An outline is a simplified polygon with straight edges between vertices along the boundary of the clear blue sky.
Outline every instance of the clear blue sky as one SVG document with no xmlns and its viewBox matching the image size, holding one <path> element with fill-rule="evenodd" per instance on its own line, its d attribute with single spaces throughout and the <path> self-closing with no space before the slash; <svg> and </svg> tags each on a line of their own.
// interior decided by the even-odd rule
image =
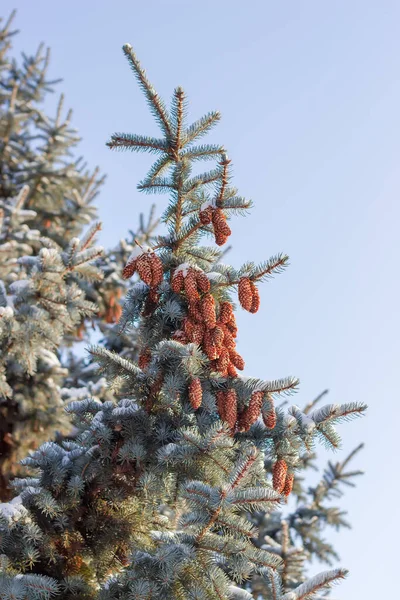
<svg viewBox="0 0 400 600">
<path fill-rule="evenodd" d="M 226 1 L 104 1 L 2 0 L 2 15 L 19 8 L 17 24 L 22 31 L 15 48 L 33 51 L 42 39 L 52 48 L 51 74 L 64 77 L 62 88 L 75 113 L 74 122 L 84 138 L 81 148 L 86 158 L 109 174 L 100 199 L 100 213 L 104 223 L 103 244 L 112 245 L 136 222 L 139 210 L 146 211 L 150 201 L 134 189 L 149 163 L 146 157 L 108 152 L 104 144 L 111 132 L 122 131 L 154 134 L 156 130 L 120 48 L 128 40 L 134 46 L 159 92 L 168 99 L 174 86 L 182 84 L 191 99 L 191 114 L 196 118 L 209 109 L 220 109 L 224 120 L 212 136 L 227 147 L 235 168 L 235 182 L 242 194 L 252 198 L 256 205 L 250 217 L 233 221 L 231 262 L 237 264 L 285 250 L 291 257 L 291 266 L 285 274 L 262 286 L 262 310 L 256 315 L 240 315 L 240 350 L 246 359 L 249 373 L 268 379 L 292 374 L 301 377 L 301 392 L 295 401 L 300 405 L 328 386 L 331 402 L 363 401 L 371 405 L 367 418 L 342 426 L 345 452 L 363 440 L 368 445 L 356 465 L 368 471 L 356 490 L 350 490 L 343 502 L 350 514 L 354 529 L 336 538 L 342 565 L 351 569 L 351 576 L 333 595 L 344 600 L 387 598 L 393 596 L 397 569 L 396 508 L 399 490 L 398 473 L 399 390 L 397 386 L 400 330 L 399 308 L 400 88 L 400 2 L 383 0 Z"/>
</svg>

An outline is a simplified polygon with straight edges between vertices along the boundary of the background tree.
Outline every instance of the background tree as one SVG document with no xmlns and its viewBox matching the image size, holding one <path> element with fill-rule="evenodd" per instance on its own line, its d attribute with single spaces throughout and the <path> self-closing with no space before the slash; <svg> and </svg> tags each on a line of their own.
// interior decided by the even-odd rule
<svg viewBox="0 0 400 600">
<path fill-rule="evenodd" d="M 69 408 L 79 432 L 74 441 L 46 443 L 23 462 L 34 470 L 35 476 L 15 482 L 20 495 L 2 508 L 1 540 L 3 551 L 0 594 L 5 600 L 43 598 L 59 593 L 63 599 L 219 599 L 251 597 L 241 586 L 254 574 L 262 578 L 276 600 L 310 599 L 347 573 L 340 568 L 325 572 L 294 588 L 285 581 L 285 563 L 274 549 L 256 546 L 256 526 L 246 514 L 271 513 L 291 494 L 295 472 L 302 467 L 304 453 L 318 436 L 331 446 L 339 443 L 335 424 L 364 412 L 364 404 L 329 405 L 306 412 L 296 407 L 274 407 L 277 399 L 294 391 L 298 382 L 293 378 L 271 381 L 238 376 L 245 363 L 236 348 L 237 331 L 233 294 L 237 291 L 242 308 L 256 313 L 260 300 L 257 284 L 283 269 L 288 257 L 280 254 L 260 264 L 248 263 L 239 269 L 220 263 L 221 249 L 231 233 L 227 220 L 232 214 L 244 212 L 251 205 L 230 185 L 229 160 L 221 145 L 194 145 L 220 118 L 214 111 L 188 127 L 185 118 L 186 101 L 182 88 L 175 89 L 169 112 L 148 80 L 129 44 L 123 49 L 162 131 L 160 139 L 116 133 L 109 142 L 109 147 L 144 150 L 160 156 L 139 188 L 146 191 L 168 191 L 171 201 L 162 219 L 167 229 L 150 246 L 137 246 L 129 258 L 122 275 L 127 279 L 137 272 L 141 280 L 128 291 L 120 327 L 135 329 L 140 350 L 138 363 L 102 347 L 93 347 L 92 354 L 119 400 L 101 403 L 92 398 L 70 403 Z M 194 176 L 191 169 L 202 160 L 215 160 L 216 168 Z M 214 237 L 217 247 L 200 243 L 208 234 Z"/>
<path fill-rule="evenodd" d="M 63 403 L 73 397 L 84 397 L 89 393 L 107 397 L 104 381 L 88 368 L 87 361 L 74 357 L 77 340 L 90 340 L 94 326 L 105 338 L 107 347 L 124 344 L 134 352 L 135 336 L 118 338 L 112 330 L 121 313 L 120 299 L 126 289 L 122 269 L 137 240 L 144 242 L 153 232 L 156 222 L 153 216 L 145 223 L 142 217 L 139 229 L 100 258 L 100 249 L 93 246 L 93 237 L 98 228 L 95 201 L 104 179 L 97 169 L 89 172 L 82 159 L 74 156 L 80 138 L 71 125 L 72 111 L 64 116 L 62 95 L 59 101 L 55 118 L 50 117 L 44 110 L 44 102 L 58 81 L 50 81 L 47 75 L 50 52 L 41 45 L 34 56 L 23 55 L 21 61 L 12 58 L 12 38 L 17 32 L 11 30 L 14 13 L 0 30 L 0 204 L 1 214 L 0 237 L 0 321 L 1 371 L 0 400 L 0 499 L 7 499 L 11 493 L 8 483 L 10 477 L 22 471 L 18 461 L 30 450 L 59 432 L 67 433 L 71 428 Z M 69 347 L 71 351 L 67 358 L 65 350 Z"/>
</svg>

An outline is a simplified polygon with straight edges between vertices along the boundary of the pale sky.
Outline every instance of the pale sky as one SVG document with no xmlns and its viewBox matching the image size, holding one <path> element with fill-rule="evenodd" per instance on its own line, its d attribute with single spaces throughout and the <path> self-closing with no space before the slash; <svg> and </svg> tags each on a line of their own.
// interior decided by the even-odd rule
<svg viewBox="0 0 400 600">
<path fill-rule="evenodd" d="M 32 53 L 43 39 L 52 49 L 51 75 L 65 78 L 60 88 L 66 95 L 66 104 L 74 108 L 74 122 L 84 139 L 80 149 L 92 166 L 98 164 L 109 176 L 99 201 L 104 245 L 112 245 L 136 224 L 139 210 L 147 211 L 153 198 L 138 193 L 135 188 L 149 164 L 148 157 L 108 151 L 104 143 L 114 130 L 154 135 L 157 131 L 120 48 L 124 42 L 132 43 L 158 92 L 168 101 L 175 86 L 183 85 L 191 102 L 190 114 L 195 119 L 212 108 L 222 111 L 223 120 L 210 139 L 225 144 L 234 167 L 235 183 L 242 195 L 252 198 L 256 206 L 248 217 L 233 219 L 230 260 L 236 265 L 254 259 L 258 262 L 281 250 L 290 254 L 291 266 L 285 273 L 261 287 L 262 306 L 258 315 L 239 314 L 240 350 L 246 360 L 246 373 L 268 380 L 293 374 L 301 378 L 301 390 L 294 402 L 300 405 L 329 387 L 329 402 L 364 401 L 371 407 L 365 418 L 340 426 L 344 442 L 339 457 L 363 440 L 367 446 L 353 466 L 367 470 L 356 489 L 349 491 L 341 502 L 354 528 L 335 537 L 341 565 L 350 569 L 350 578 L 334 590 L 334 598 L 371 600 L 393 597 L 396 583 L 398 520 L 395 513 L 399 491 L 399 454 L 395 439 L 398 434 L 399 391 L 397 386 L 400 330 L 398 268 L 399 264 L 400 132 L 400 3 L 395 0 L 282 0 L 125 1 L 87 0 L 60 2 L 48 0 L 2 0 L 2 17 L 16 7 L 21 35 L 15 40 L 15 49 Z"/>
</svg>

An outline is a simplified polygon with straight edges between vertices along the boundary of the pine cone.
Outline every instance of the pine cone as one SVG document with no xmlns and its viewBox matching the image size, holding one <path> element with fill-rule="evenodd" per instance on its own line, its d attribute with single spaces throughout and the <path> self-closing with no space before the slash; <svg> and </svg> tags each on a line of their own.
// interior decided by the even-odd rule
<svg viewBox="0 0 400 600">
<path fill-rule="evenodd" d="M 144 370 L 149 365 L 151 358 L 151 353 L 150 349 L 146 347 L 141 352 L 138 359 L 138 365 L 140 369 Z"/>
<path fill-rule="evenodd" d="M 268 397 L 268 400 L 269 404 L 267 409 L 264 404 L 264 406 L 262 411 L 262 415 L 263 421 L 265 425 L 268 429 L 274 429 L 276 425 L 277 419 L 275 410 L 272 397 Z"/>
<path fill-rule="evenodd" d="M 200 310 L 200 304 L 201 303 L 198 302 L 191 304 L 190 303 L 188 309 L 189 315 L 191 319 L 194 323 L 203 323 L 203 316 Z"/>
<path fill-rule="evenodd" d="M 238 330 L 234 316 L 233 317 L 226 325 L 226 326 L 229 330 L 234 338 L 237 337 Z"/>
<path fill-rule="evenodd" d="M 204 225 L 210 224 L 212 220 L 213 212 L 213 206 L 209 206 L 203 210 L 199 211 L 199 216 L 200 222 Z"/>
<path fill-rule="evenodd" d="M 227 374 L 227 370 L 228 366 L 230 363 L 230 358 L 229 353 L 227 349 L 223 347 L 221 350 L 220 354 L 216 362 L 216 367 L 219 372 L 224 375 Z"/>
<path fill-rule="evenodd" d="M 196 271 L 192 268 L 190 268 L 184 280 L 184 287 L 185 291 L 189 304 L 196 304 L 200 298 L 199 293 L 197 288 L 197 284 Z"/>
<path fill-rule="evenodd" d="M 260 414 L 262 404 L 264 395 L 264 392 L 260 391 L 256 391 L 252 393 L 249 404 L 241 414 L 239 421 L 239 426 L 242 431 L 248 431 L 252 425 L 256 422 Z"/>
<path fill-rule="evenodd" d="M 232 432 L 235 428 L 237 419 L 237 398 L 236 391 L 232 388 L 226 392 L 225 405 L 225 417 L 224 419 L 228 424 Z"/>
<path fill-rule="evenodd" d="M 239 301 L 243 309 L 247 311 L 251 310 L 253 300 L 253 296 L 251 283 L 252 283 L 248 277 L 242 277 L 239 282 L 238 287 L 238 293 Z"/>
<path fill-rule="evenodd" d="M 294 479 L 294 474 L 292 473 L 287 473 L 285 483 L 283 490 L 283 494 L 287 497 L 289 496 L 292 491 L 293 487 Z"/>
<path fill-rule="evenodd" d="M 225 392 L 221 390 L 216 393 L 217 405 L 218 412 L 220 416 L 221 420 L 225 421 L 226 396 Z"/>
<path fill-rule="evenodd" d="M 183 329 L 188 340 L 193 341 L 194 328 L 194 324 L 191 318 L 186 317 L 183 322 Z"/>
<path fill-rule="evenodd" d="M 136 270 L 136 264 L 137 260 L 135 259 L 130 261 L 129 261 L 124 268 L 122 272 L 122 276 L 124 279 L 128 279 L 133 276 Z"/>
<path fill-rule="evenodd" d="M 150 257 L 148 253 L 143 253 L 137 258 L 136 265 L 139 275 L 143 282 L 150 286 L 151 286 L 152 282 L 152 277 L 151 261 Z"/>
<path fill-rule="evenodd" d="M 234 365 L 230 362 L 227 368 L 227 373 L 229 377 L 234 378 L 238 377 L 238 374 Z"/>
<path fill-rule="evenodd" d="M 242 370 L 244 369 L 245 365 L 243 358 L 234 350 L 229 350 L 230 359 L 233 364 L 237 369 Z"/>
<path fill-rule="evenodd" d="M 224 245 L 227 241 L 229 237 L 229 236 L 224 234 L 220 232 L 215 232 L 215 243 L 219 246 L 220 246 Z"/>
<path fill-rule="evenodd" d="M 234 316 L 232 304 L 226 301 L 220 304 L 219 319 L 222 323 L 227 324 Z"/>
<path fill-rule="evenodd" d="M 208 329 L 213 329 L 216 324 L 216 317 L 215 302 L 213 296 L 210 294 L 206 294 L 201 300 L 200 304 L 200 308 L 205 324 Z"/>
<path fill-rule="evenodd" d="M 179 271 L 174 273 L 171 280 L 171 288 L 174 292 L 178 294 L 182 291 L 183 291 L 184 285 L 184 277 L 183 272 L 184 271 L 180 270 Z"/>
<path fill-rule="evenodd" d="M 284 459 L 280 459 L 273 465 L 273 487 L 278 493 L 282 493 L 284 489 L 286 478 L 287 472 L 287 468 L 288 468 L 286 463 Z"/>
<path fill-rule="evenodd" d="M 223 332 L 223 344 L 227 349 L 232 350 L 236 348 L 236 343 L 231 333 L 225 324 L 221 324 L 221 328 Z"/>
<path fill-rule="evenodd" d="M 252 292 L 253 297 L 252 302 L 252 304 L 250 310 L 251 313 L 255 313 L 259 311 L 260 305 L 260 296 L 258 288 L 255 286 L 254 282 L 251 282 Z"/>
<path fill-rule="evenodd" d="M 194 323 L 192 333 L 192 342 L 196 344 L 201 345 L 203 340 L 205 329 L 204 324 L 200 323 Z"/>
<path fill-rule="evenodd" d="M 163 270 L 163 264 L 160 258 L 153 252 L 150 255 L 150 261 L 152 273 L 152 281 L 151 283 L 152 287 L 158 287 L 163 280 L 164 271 Z"/>
<path fill-rule="evenodd" d="M 190 382 L 189 389 L 189 399 L 192 407 L 195 411 L 201 406 L 202 400 L 202 388 L 201 383 L 199 378 L 195 378 Z"/>
<path fill-rule="evenodd" d="M 210 360 L 215 360 L 218 356 L 218 352 L 215 343 L 213 342 L 211 334 L 210 334 L 209 330 L 205 330 L 203 340 L 203 348 L 205 353 Z"/>
<path fill-rule="evenodd" d="M 196 276 L 197 284 L 199 290 L 204 293 L 208 293 L 210 290 L 210 281 L 207 276 L 204 272 L 200 270 L 196 272 Z"/>
<path fill-rule="evenodd" d="M 212 339 L 215 344 L 217 348 L 221 348 L 224 342 L 224 338 L 225 336 L 223 328 L 222 328 L 217 324 L 215 328 L 210 332 L 212 337 Z"/>
</svg>

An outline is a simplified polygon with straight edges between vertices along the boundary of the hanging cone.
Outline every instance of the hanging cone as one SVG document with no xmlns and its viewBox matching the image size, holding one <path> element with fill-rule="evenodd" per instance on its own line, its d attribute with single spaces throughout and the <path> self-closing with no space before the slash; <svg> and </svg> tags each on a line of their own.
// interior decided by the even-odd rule
<svg viewBox="0 0 400 600">
<path fill-rule="evenodd" d="M 280 459 L 273 465 L 273 488 L 279 493 L 283 492 L 286 480 L 287 471 L 288 467 L 284 459 Z"/>
<path fill-rule="evenodd" d="M 198 270 L 197 272 L 196 270 L 196 279 L 198 288 L 201 292 L 206 293 L 210 291 L 210 281 L 207 276 L 203 271 Z"/>
<path fill-rule="evenodd" d="M 287 497 L 289 496 L 292 491 L 293 487 L 294 479 L 294 474 L 292 473 L 287 473 L 285 483 L 283 490 L 283 494 Z"/>
<path fill-rule="evenodd" d="M 183 322 L 183 329 L 187 337 L 191 342 L 193 341 L 194 329 L 195 324 L 193 322 L 190 317 L 186 317 Z"/>
<path fill-rule="evenodd" d="M 192 407 L 195 411 L 201 406 L 202 400 L 202 388 L 201 383 L 199 378 L 195 378 L 191 380 L 189 387 L 189 399 Z"/>
<path fill-rule="evenodd" d="M 227 324 L 231 319 L 234 316 L 232 304 L 226 301 L 220 304 L 219 319 L 222 323 Z"/>
<path fill-rule="evenodd" d="M 256 422 L 260 414 L 261 408 L 263 401 L 264 396 L 264 392 L 260 391 L 256 391 L 252 393 L 249 404 L 241 414 L 239 420 L 239 426 L 242 431 L 248 431 L 252 425 Z"/>
<path fill-rule="evenodd" d="M 141 352 L 138 359 L 138 365 L 140 369 L 144 370 L 149 365 L 151 358 L 151 352 L 149 348 L 144 348 Z"/>
<path fill-rule="evenodd" d="M 189 304 L 196 304 L 200 298 L 197 286 L 196 271 L 192 268 L 190 268 L 187 274 L 184 279 L 184 287 L 185 291 Z"/>
<path fill-rule="evenodd" d="M 223 390 L 216 392 L 217 407 L 221 420 L 225 421 L 226 420 L 225 416 L 226 402 L 226 394 Z"/>
<path fill-rule="evenodd" d="M 192 339 L 193 343 L 200 345 L 202 343 L 204 335 L 205 329 L 205 328 L 204 324 L 200 323 L 194 323 L 193 328 L 192 335 Z"/>
<path fill-rule="evenodd" d="M 174 292 L 178 294 L 182 291 L 183 291 L 184 285 L 184 277 L 183 272 L 184 271 L 180 270 L 179 271 L 174 273 L 171 280 L 171 288 Z"/>
<path fill-rule="evenodd" d="M 124 268 L 122 272 L 122 276 L 124 279 L 128 279 L 133 276 L 136 270 L 136 264 L 137 260 L 135 259 L 130 261 L 129 261 Z"/>
<path fill-rule="evenodd" d="M 236 323 L 235 317 L 233 315 L 233 317 L 226 325 L 226 326 L 229 330 L 234 338 L 237 337 L 238 329 Z"/>
<path fill-rule="evenodd" d="M 229 350 L 230 359 L 233 364 L 237 369 L 242 370 L 244 369 L 245 365 L 245 363 L 242 357 L 234 350 Z"/>
<path fill-rule="evenodd" d="M 226 348 L 230 350 L 234 350 L 236 347 L 236 343 L 231 333 L 225 324 L 221 324 L 221 328 L 223 332 L 223 344 Z"/>
<path fill-rule="evenodd" d="M 211 335 L 209 331 L 210 330 L 205 330 L 205 331 L 203 339 L 203 347 L 205 352 L 207 356 L 210 360 L 215 360 L 218 356 L 218 354 L 216 346 L 212 339 Z"/>
<path fill-rule="evenodd" d="M 223 344 L 224 340 L 224 330 L 217 324 L 215 328 L 210 332 L 212 337 L 212 339 L 215 344 L 217 348 L 221 348 Z"/>
<path fill-rule="evenodd" d="M 230 362 L 227 368 L 227 373 L 229 377 L 234 378 L 238 377 L 238 374 L 234 365 Z"/>
<path fill-rule="evenodd" d="M 251 283 L 252 283 L 248 277 L 242 277 L 239 282 L 238 287 L 238 293 L 239 301 L 243 309 L 247 311 L 251 310 L 253 300 L 253 296 Z"/>
<path fill-rule="evenodd" d="M 252 293 L 253 297 L 251 306 L 250 311 L 251 313 L 255 313 L 259 311 L 260 305 L 260 296 L 258 288 L 257 288 L 253 282 L 251 282 Z"/>
<path fill-rule="evenodd" d="M 277 419 L 276 413 L 273 404 L 272 398 L 269 398 L 269 402 L 270 404 L 269 408 L 265 410 L 263 408 L 262 415 L 263 421 L 265 425 L 268 429 L 274 429 L 276 425 Z"/>
<path fill-rule="evenodd" d="M 216 324 L 216 317 L 215 302 L 213 297 L 211 294 L 207 294 L 200 300 L 200 308 L 203 318 L 205 324 L 208 329 L 213 329 Z"/>
<path fill-rule="evenodd" d="M 143 253 L 137 258 L 136 263 L 137 270 L 139 275 L 143 282 L 150 286 L 151 286 L 152 282 L 152 277 L 151 261 L 150 257 L 148 253 Z"/>
<path fill-rule="evenodd" d="M 163 265 L 161 260 L 153 251 L 150 255 L 150 262 L 152 274 L 152 281 L 151 283 L 152 287 L 158 287 L 163 280 Z"/>
<path fill-rule="evenodd" d="M 236 391 L 232 388 L 226 392 L 225 403 L 225 417 L 224 419 L 228 424 L 232 432 L 235 428 L 237 419 L 237 398 Z"/>
<path fill-rule="evenodd" d="M 212 220 L 213 212 L 213 208 L 212 206 L 208 206 L 208 207 L 204 209 L 199 212 L 199 216 L 200 222 L 204 225 L 210 224 Z"/>
<path fill-rule="evenodd" d="M 222 348 L 219 356 L 216 362 L 216 367 L 219 372 L 224 375 L 227 373 L 227 369 L 229 364 L 230 364 L 230 358 L 228 350 L 226 348 Z"/>
</svg>

